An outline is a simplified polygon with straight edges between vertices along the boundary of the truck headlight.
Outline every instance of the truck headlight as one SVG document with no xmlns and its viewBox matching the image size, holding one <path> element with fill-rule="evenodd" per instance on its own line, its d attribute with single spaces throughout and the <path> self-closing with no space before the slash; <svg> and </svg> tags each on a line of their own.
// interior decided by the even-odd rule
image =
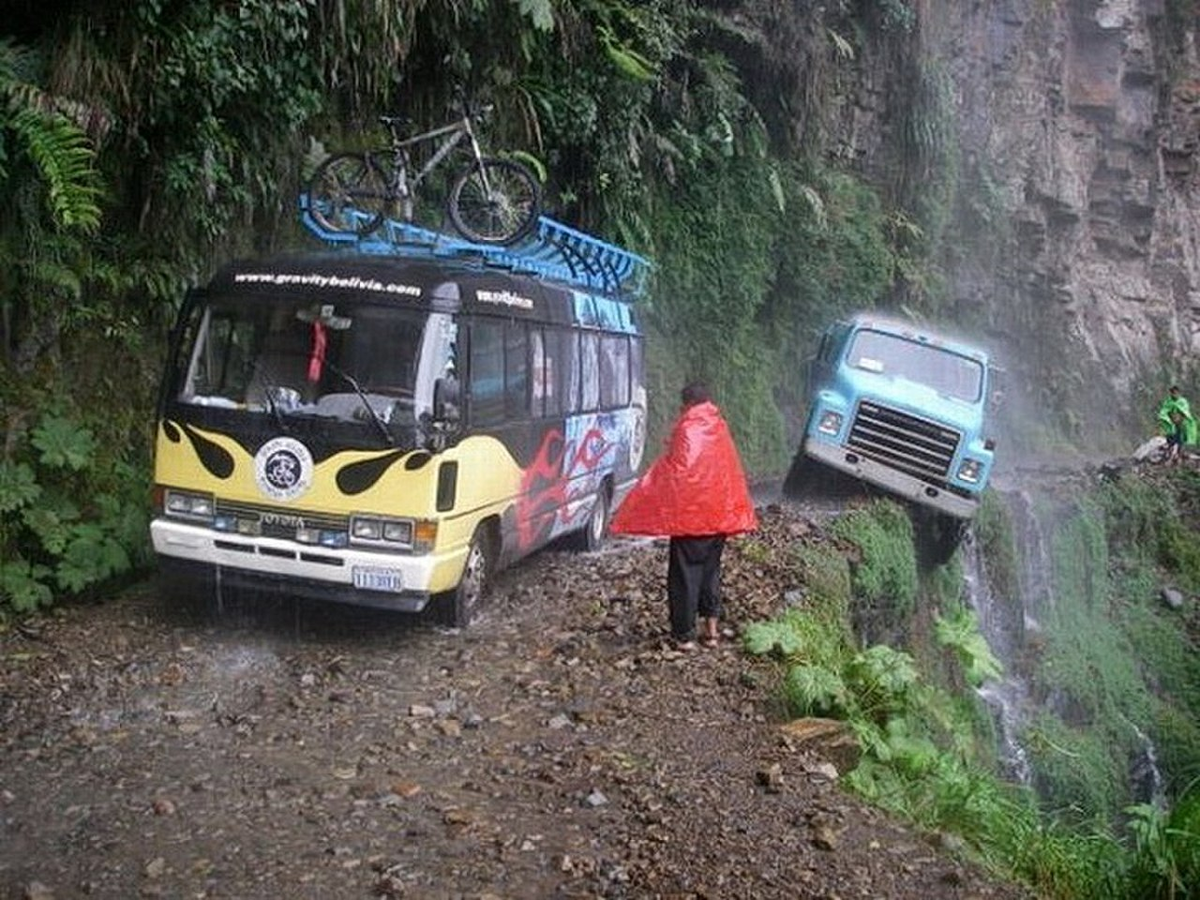
<svg viewBox="0 0 1200 900">
<path fill-rule="evenodd" d="M 820 418 L 817 427 L 817 431 L 823 434 L 834 436 L 839 434 L 842 426 L 843 418 L 842 414 L 834 411 L 825 411 Z"/>
<path fill-rule="evenodd" d="M 960 465 L 958 472 L 958 479 L 975 484 L 979 481 L 982 467 L 980 461 L 973 459 L 966 459 Z"/>
</svg>

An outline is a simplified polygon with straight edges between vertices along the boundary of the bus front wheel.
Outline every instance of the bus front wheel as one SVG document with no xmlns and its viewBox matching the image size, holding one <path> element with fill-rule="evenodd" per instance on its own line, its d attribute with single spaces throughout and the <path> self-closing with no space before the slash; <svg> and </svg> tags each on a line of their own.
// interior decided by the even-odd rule
<svg viewBox="0 0 1200 900">
<path fill-rule="evenodd" d="M 485 526 L 481 525 L 476 530 L 472 538 L 461 578 L 456 588 L 441 596 L 436 610 L 438 619 L 441 624 L 457 628 L 466 627 L 477 612 L 489 587 L 495 562 L 493 543 Z"/>
</svg>

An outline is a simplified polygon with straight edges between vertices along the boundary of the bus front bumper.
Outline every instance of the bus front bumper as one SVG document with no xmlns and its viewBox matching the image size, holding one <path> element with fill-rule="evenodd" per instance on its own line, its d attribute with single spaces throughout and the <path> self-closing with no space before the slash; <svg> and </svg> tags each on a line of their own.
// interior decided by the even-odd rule
<svg viewBox="0 0 1200 900">
<path fill-rule="evenodd" d="M 432 555 L 387 554 L 351 548 L 334 549 L 300 544 L 285 540 L 214 532 L 211 528 L 160 518 L 153 520 L 150 529 L 154 549 L 165 571 L 202 579 L 220 579 L 223 584 L 344 603 L 409 612 L 421 612 L 431 600 L 436 570 L 453 561 Z"/>
<path fill-rule="evenodd" d="M 838 445 L 807 438 L 804 445 L 804 454 L 816 461 L 877 486 L 891 493 L 958 519 L 972 519 L 979 509 L 979 499 L 964 496 L 930 484 Z"/>
</svg>

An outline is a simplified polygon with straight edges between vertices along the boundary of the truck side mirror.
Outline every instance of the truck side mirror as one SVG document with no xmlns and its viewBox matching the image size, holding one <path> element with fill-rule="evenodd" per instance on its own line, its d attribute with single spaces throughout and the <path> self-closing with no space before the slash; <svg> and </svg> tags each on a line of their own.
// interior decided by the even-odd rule
<svg viewBox="0 0 1200 900">
<path fill-rule="evenodd" d="M 450 424 L 456 424 L 461 420 L 460 395 L 460 386 L 457 378 L 450 376 L 437 378 L 434 385 L 434 394 L 433 411 L 435 420 L 441 421 Z"/>
</svg>

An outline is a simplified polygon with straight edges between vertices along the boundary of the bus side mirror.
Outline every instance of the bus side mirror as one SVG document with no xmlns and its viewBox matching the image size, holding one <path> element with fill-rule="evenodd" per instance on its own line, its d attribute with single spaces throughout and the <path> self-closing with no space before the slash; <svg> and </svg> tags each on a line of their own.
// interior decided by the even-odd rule
<svg viewBox="0 0 1200 900">
<path fill-rule="evenodd" d="M 437 379 L 434 386 L 434 419 L 451 424 L 456 424 L 461 420 L 460 401 L 460 387 L 457 378 L 448 376 Z"/>
</svg>

